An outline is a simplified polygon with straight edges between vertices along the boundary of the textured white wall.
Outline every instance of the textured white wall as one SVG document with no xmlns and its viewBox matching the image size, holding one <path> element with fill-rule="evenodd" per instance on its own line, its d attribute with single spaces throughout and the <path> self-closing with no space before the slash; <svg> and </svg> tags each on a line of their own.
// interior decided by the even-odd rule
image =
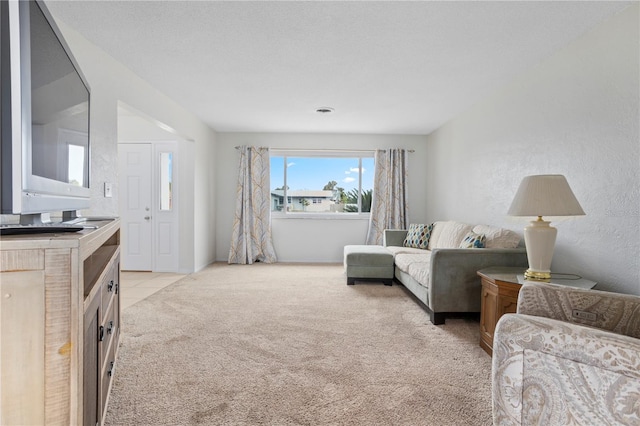
<svg viewBox="0 0 640 426">
<path fill-rule="evenodd" d="M 141 116 L 122 108 L 118 108 L 118 126 L 117 133 L 119 142 L 125 141 L 134 142 L 173 141 L 184 138 L 168 131 L 164 130 L 147 117 Z"/>
<path fill-rule="evenodd" d="M 214 228 L 215 214 L 214 175 L 211 169 L 211 163 L 214 159 L 215 132 L 207 126 L 194 115 L 180 106 L 89 42 L 61 21 L 59 25 L 89 83 L 91 90 L 91 171 L 92 205 L 87 215 L 118 215 L 117 145 L 118 101 L 122 102 L 147 116 L 167 125 L 186 138 L 194 141 L 180 154 L 193 174 L 193 187 L 189 189 L 193 201 L 185 216 L 181 215 L 181 253 L 181 269 L 185 271 L 199 270 L 215 259 L 215 235 Z M 102 190 L 104 182 L 114 182 L 113 198 L 105 198 Z"/>
<path fill-rule="evenodd" d="M 226 261 L 228 257 L 235 204 L 235 200 L 239 155 L 235 147 L 241 145 L 266 146 L 275 148 L 324 149 L 383 149 L 396 147 L 416 150 L 410 156 L 409 169 L 410 221 L 423 222 L 426 218 L 426 201 L 423 183 L 426 179 L 424 164 L 426 151 L 425 136 L 395 135 L 278 134 L 270 133 L 218 133 L 216 154 L 217 210 L 216 227 L 217 243 L 216 248 L 217 260 Z M 280 262 L 342 262 L 344 244 L 364 244 L 368 225 L 368 220 L 304 219 L 272 219 L 273 242 Z"/>
<path fill-rule="evenodd" d="M 639 56 L 639 8 L 636 4 L 581 37 L 519 78 L 503 90 L 475 106 L 428 136 L 427 165 L 428 220 L 455 219 L 472 223 L 483 222 L 508 227 L 521 233 L 528 219 L 507 217 L 506 213 L 522 177 L 533 174 L 559 173 L 565 175 L 587 216 L 552 221 L 559 228 L 552 270 L 558 272 L 578 273 L 599 283 L 598 288 L 640 295 L 640 219 Z"/>
</svg>

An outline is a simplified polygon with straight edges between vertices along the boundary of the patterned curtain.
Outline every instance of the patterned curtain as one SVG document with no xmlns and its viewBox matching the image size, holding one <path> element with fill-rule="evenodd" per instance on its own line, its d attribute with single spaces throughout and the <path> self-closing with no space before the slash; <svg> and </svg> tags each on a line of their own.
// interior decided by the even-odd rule
<svg viewBox="0 0 640 426">
<path fill-rule="evenodd" d="M 408 153 L 405 149 L 389 149 L 387 150 L 377 150 L 375 154 L 375 161 L 374 184 L 369 228 L 366 243 L 370 245 L 382 245 L 384 229 L 405 229 L 407 218 L 407 204 L 406 200 L 407 190 L 406 186 Z"/>
<path fill-rule="evenodd" d="M 270 208 L 270 184 L 269 149 L 262 147 L 251 147 L 243 146 L 239 148 L 241 153 L 240 158 L 236 205 L 228 263 L 251 264 L 257 261 L 274 264 L 277 260 L 271 237 Z"/>
</svg>

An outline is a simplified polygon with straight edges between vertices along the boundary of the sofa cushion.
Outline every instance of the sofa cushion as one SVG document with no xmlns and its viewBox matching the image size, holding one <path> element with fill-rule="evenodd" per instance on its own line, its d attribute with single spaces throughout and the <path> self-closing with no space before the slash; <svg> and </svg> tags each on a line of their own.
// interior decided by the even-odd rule
<svg viewBox="0 0 640 426">
<path fill-rule="evenodd" d="M 428 278 L 431 256 L 431 251 L 423 251 L 423 254 L 407 253 L 401 253 L 395 256 L 395 262 L 396 268 L 411 275 L 415 280 L 426 286 L 428 282 Z"/>
<path fill-rule="evenodd" d="M 414 248 L 410 247 L 392 246 L 387 246 L 386 249 L 390 252 L 395 256 L 395 255 L 403 253 L 404 254 L 424 254 L 428 251 L 427 250 Z"/>
<path fill-rule="evenodd" d="M 485 248 L 485 242 L 486 238 L 484 234 L 478 234 L 470 230 L 466 235 L 463 240 L 460 244 L 459 248 Z"/>
<path fill-rule="evenodd" d="M 473 228 L 473 232 L 480 234 L 484 234 L 486 238 L 485 243 L 486 248 L 517 248 L 521 238 L 516 232 L 506 229 L 484 225 L 477 225 Z"/>
<path fill-rule="evenodd" d="M 409 266 L 409 275 L 415 279 L 418 283 L 424 287 L 429 288 L 430 260 L 430 256 L 429 258 L 425 258 L 420 261 L 412 262 Z"/>
<path fill-rule="evenodd" d="M 468 224 L 452 221 L 448 221 L 444 222 L 435 222 L 428 247 L 430 250 L 440 248 L 459 248 L 460 244 L 468 232 L 472 230 L 473 226 Z"/>
<path fill-rule="evenodd" d="M 375 266 L 393 266 L 393 255 L 384 246 L 370 245 L 348 245 L 344 247 L 344 262 L 345 266 L 350 266 L 359 265 L 372 267 Z"/>
<path fill-rule="evenodd" d="M 426 249 L 428 246 L 429 239 L 433 228 L 433 224 L 426 225 L 424 224 L 410 224 L 403 245 L 405 247 L 409 247 L 422 249 Z"/>
<path fill-rule="evenodd" d="M 431 233 L 430 241 L 429 242 L 428 249 L 432 249 L 435 245 L 436 246 L 446 222 L 438 221 L 433 223 L 433 229 Z"/>
</svg>

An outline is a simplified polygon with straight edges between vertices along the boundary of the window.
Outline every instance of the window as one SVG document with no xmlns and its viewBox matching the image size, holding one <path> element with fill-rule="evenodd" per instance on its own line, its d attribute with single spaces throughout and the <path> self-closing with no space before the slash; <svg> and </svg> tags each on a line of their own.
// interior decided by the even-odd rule
<svg viewBox="0 0 640 426">
<path fill-rule="evenodd" d="M 173 152 L 160 152 L 160 180 L 160 211 L 172 211 L 173 190 L 173 175 L 172 170 L 173 156 Z"/>
<path fill-rule="evenodd" d="M 84 179 L 85 173 L 84 169 L 85 147 L 80 145 L 68 144 L 68 182 L 81 187 L 85 185 Z"/>
<path fill-rule="evenodd" d="M 271 204 L 273 212 L 311 214 L 347 214 L 370 213 L 373 185 L 374 160 L 372 152 L 346 152 L 326 151 L 309 153 L 305 152 L 294 152 L 272 151 L 270 160 Z"/>
</svg>

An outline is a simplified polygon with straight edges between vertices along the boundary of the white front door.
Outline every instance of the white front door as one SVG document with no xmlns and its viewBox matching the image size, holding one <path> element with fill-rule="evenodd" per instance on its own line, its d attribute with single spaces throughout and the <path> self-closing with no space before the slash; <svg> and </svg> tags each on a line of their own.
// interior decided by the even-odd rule
<svg viewBox="0 0 640 426">
<path fill-rule="evenodd" d="M 119 172 L 122 260 L 122 270 L 166 272 L 179 272 L 179 236 L 178 205 L 179 197 L 177 177 L 178 149 L 178 142 L 156 142 L 152 143 L 118 143 L 120 165 Z"/>
<path fill-rule="evenodd" d="M 152 169 L 151 165 L 152 155 L 152 144 L 137 144 L 118 144 L 121 232 L 122 249 L 121 266 L 122 270 L 153 271 L 152 232 Z"/>
</svg>

